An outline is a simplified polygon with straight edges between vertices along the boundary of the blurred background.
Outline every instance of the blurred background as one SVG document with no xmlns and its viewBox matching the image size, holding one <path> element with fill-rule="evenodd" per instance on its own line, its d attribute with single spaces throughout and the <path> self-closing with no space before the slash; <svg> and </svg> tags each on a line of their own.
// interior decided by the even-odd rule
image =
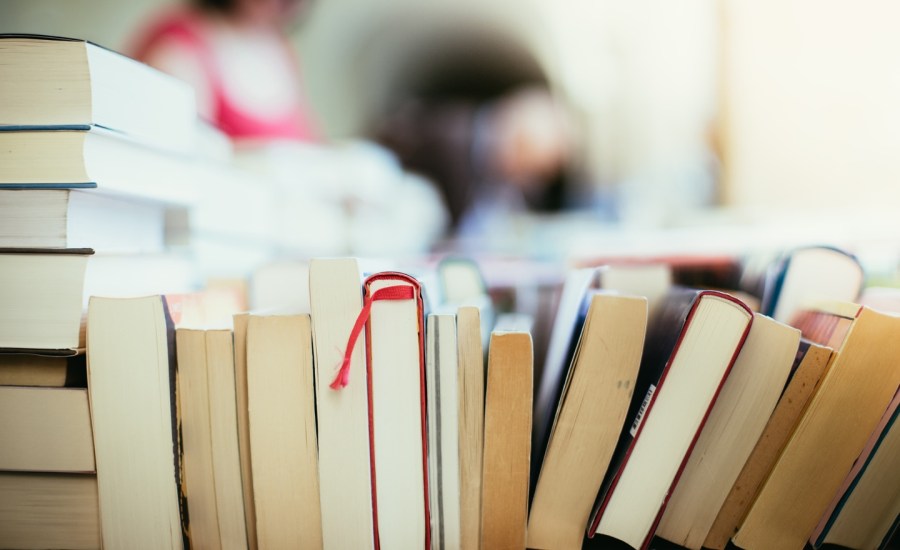
<svg viewBox="0 0 900 550">
<path fill-rule="evenodd" d="M 300 214 L 284 216 L 275 231 L 308 234 L 234 269 L 290 254 L 408 254 L 459 249 L 458 242 L 469 242 L 475 251 L 567 258 L 589 255 L 739 251 L 820 241 L 847 246 L 877 262 L 895 265 L 900 199 L 900 34 L 896 30 L 900 4 L 886 0 L 853 2 L 809 0 L 685 0 L 677 3 L 654 0 L 459 0 L 439 3 L 410 0 L 310 0 L 281 26 L 300 64 L 301 89 L 318 130 L 316 147 L 341 151 L 342 176 L 323 168 L 320 154 L 271 148 L 262 156 L 279 192 L 321 195 L 322 186 L 345 187 L 334 210 L 298 207 Z M 406 158 L 410 146 L 427 149 L 430 139 L 416 123 L 445 120 L 438 106 L 470 104 L 474 126 L 484 105 L 495 107 L 519 90 L 547 90 L 553 104 L 550 126 L 537 122 L 537 134 L 555 136 L 563 151 L 538 185 L 521 184 L 517 207 L 467 233 L 435 177 Z M 158 0 L 6 0 L 0 4 L 0 31 L 76 36 L 128 54 L 142 28 L 171 3 Z M 399 173 L 419 191 L 409 207 L 421 215 L 397 215 L 398 210 L 359 207 L 353 194 L 401 196 L 400 188 L 358 183 L 377 173 Z M 408 220 L 376 237 L 383 243 L 404 232 L 417 237 L 387 248 L 372 244 L 371 230 L 388 219 Z M 327 240 L 349 220 L 366 220 L 361 236 Z M 315 220 L 316 238 L 308 238 L 309 226 L 297 219 Z M 437 130 L 438 135 L 453 132 L 452 121 Z M 258 168 L 259 151 L 244 167 Z M 503 194 L 493 197 L 494 204 L 510 204 Z"/>
</svg>

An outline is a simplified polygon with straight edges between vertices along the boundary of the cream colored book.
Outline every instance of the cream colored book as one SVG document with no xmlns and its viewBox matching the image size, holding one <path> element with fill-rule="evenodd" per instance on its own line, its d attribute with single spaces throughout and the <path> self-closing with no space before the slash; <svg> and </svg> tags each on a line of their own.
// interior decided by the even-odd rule
<svg viewBox="0 0 900 550">
<path fill-rule="evenodd" d="M 536 549 L 580 549 L 591 512 L 626 417 L 640 363 L 646 330 L 648 303 L 645 297 L 630 297 L 599 294 L 591 298 L 575 352 L 565 380 L 529 514 L 528 547 Z"/>
<path fill-rule="evenodd" d="M 5 99 L 0 106 L 0 126 L 8 128 L 48 127 L 61 128 L 85 128 L 96 126 L 112 129 L 155 146 L 190 153 L 195 147 L 196 102 L 192 88 L 177 79 L 127 57 L 86 41 L 58 37 L 27 35 L 3 35 L 0 40 L 0 94 Z"/>
<path fill-rule="evenodd" d="M 666 510 L 656 531 L 656 536 L 690 549 L 700 550 L 720 508 L 759 438 L 784 388 L 799 346 L 800 334 L 798 330 L 756 313 L 749 333 L 691 454 L 678 483 L 669 499 Z"/>
<path fill-rule="evenodd" d="M 749 549 L 757 548 L 802 547 L 809 537 L 862 450 L 900 383 L 900 347 L 891 345 L 900 331 L 900 318 L 862 308 L 857 317 L 804 415 L 733 540 L 736 545 Z"/>
<path fill-rule="evenodd" d="M 95 472 L 95 467 L 92 432 L 87 390 L 78 388 L 0 387 L 0 470 L 58 472 Z"/>
<path fill-rule="evenodd" d="M 258 544 L 262 548 L 322 548 L 322 538 L 314 403 L 312 344 L 309 315 L 277 316 L 250 316 L 247 335 L 248 405 Z"/>
<path fill-rule="evenodd" d="M 482 549 L 520 549 L 526 547 L 526 530 L 529 489 L 531 430 L 533 394 L 533 351 L 531 335 L 526 332 L 494 332 L 491 336 L 486 387 L 482 517 Z"/>
<path fill-rule="evenodd" d="M 250 550 L 255 550 L 258 546 L 256 531 L 256 517 L 254 499 L 252 472 L 252 458 L 250 452 L 250 439 L 248 405 L 247 378 L 247 357 L 246 348 L 249 314 L 237 314 L 233 318 L 234 371 L 238 445 L 239 449 L 245 523 L 247 534 L 247 542 Z"/>
<path fill-rule="evenodd" d="M 101 547 L 97 479 L 95 475 L 4 472 L 0 472 L 0 549 L 41 550 L 48 548 L 71 550 L 93 550 Z"/>
<path fill-rule="evenodd" d="M 109 548 L 149 549 L 183 548 L 187 525 L 183 529 L 180 505 L 181 459 L 179 448 L 175 367 L 174 330 L 162 296 L 129 299 L 91 298 L 88 311 L 88 379 L 101 517 L 103 546 Z"/>
<path fill-rule="evenodd" d="M 460 511 L 460 547 L 464 550 L 476 550 L 480 548 L 481 532 L 481 500 L 484 430 L 484 402 L 485 370 L 480 315 L 477 307 L 465 306 L 458 309 L 457 318 L 457 337 L 459 372 L 459 459 Z"/>
<path fill-rule="evenodd" d="M 365 334 L 360 335 L 351 353 L 349 385 L 338 391 L 329 387 L 341 365 L 348 338 L 362 307 L 361 275 L 355 259 L 313 259 L 310 264 L 309 280 L 315 360 L 316 396 L 319 454 L 319 465 L 323 544 L 326 549 L 340 550 L 346 548 L 365 550 L 374 548 L 374 540 L 369 435 L 368 389 L 365 356 Z"/>
<path fill-rule="evenodd" d="M 207 330 L 206 335 L 207 380 L 209 391 L 210 427 L 213 452 L 214 481 L 220 540 L 224 550 L 247 548 L 248 542 L 238 435 L 233 336 L 232 330 Z"/>
</svg>

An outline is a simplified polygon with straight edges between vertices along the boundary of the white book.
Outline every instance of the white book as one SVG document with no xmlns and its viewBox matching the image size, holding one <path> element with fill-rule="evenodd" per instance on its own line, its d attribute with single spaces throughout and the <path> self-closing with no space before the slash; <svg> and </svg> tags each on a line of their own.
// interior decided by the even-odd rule
<svg viewBox="0 0 900 550">
<path fill-rule="evenodd" d="M 456 316 L 451 314 L 428 315 L 426 333 L 426 368 L 429 438 L 428 445 L 431 516 L 431 547 L 435 550 L 448 550 L 461 548 L 460 497 L 459 399 L 458 379 L 459 369 L 457 347 Z"/>
</svg>

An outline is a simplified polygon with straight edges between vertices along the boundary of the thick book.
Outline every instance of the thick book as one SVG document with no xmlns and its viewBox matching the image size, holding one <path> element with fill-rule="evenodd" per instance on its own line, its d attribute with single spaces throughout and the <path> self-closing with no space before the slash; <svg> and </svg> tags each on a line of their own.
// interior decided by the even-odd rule
<svg viewBox="0 0 900 550">
<path fill-rule="evenodd" d="M 782 393 L 798 350 L 800 339 L 800 331 L 756 313 L 749 333 L 691 454 L 677 485 L 669 498 L 666 510 L 656 531 L 656 536 L 690 549 L 700 550 L 720 508 L 759 438 Z"/>
<path fill-rule="evenodd" d="M 848 334 L 797 427 L 781 454 L 733 541 L 737 545 L 744 548 L 763 548 L 784 545 L 803 546 L 849 472 L 900 384 L 900 348 L 889 344 L 900 331 L 900 318 L 862 308 L 853 323 Z"/>
<path fill-rule="evenodd" d="M 247 334 L 247 382 L 257 539 L 260 548 L 322 548 L 322 537 L 314 401 L 312 337 L 309 314 L 296 315 L 250 316 Z"/>
<path fill-rule="evenodd" d="M 533 395 L 533 351 L 531 335 L 526 332 L 495 332 L 491 334 L 486 387 L 484 446 L 482 521 L 481 549 L 525 548 L 529 485 L 531 430 Z"/>
<path fill-rule="evenodd" d="M 405 274 L 394 272 L 380 272 L 367 277 L 364 283 L 365 303 L 371 307 L 366 325 L 366 368 L 368 375 L 370 449 L 372 477 L 372 502 L 376 545 L 385 548 L 429 548 L 431 544 L 428 456 L 425 360 L 425 320 L 421 288 L 417 280 Z"/>
<path fill-rule="evenodd" d="M 122 197 L 96 190 L 58 189 L 0 189 L 0 247 L 53 248 L 71 248 L 90 247 L 99 253 L 158 253 L 163 251 L 165 243 L 166 207 L 165 203 Z"/>
<path fill-rule="evenodd" d="M 366 336 L 363 331 L 349 353 L 350 382 L 339 391 L 329 387 L 343 362 L 348 339 L 363 306 L 360 271 L 356 259 L 343 259 L 312 259 L 309 270 L 309 289 L 315 358 L 315 381 L 319 454 L 319 466 L 323 545 L 329 549 L 354 548 L 362 550 L 375 548 L 372 500 L 372 478 L 370 466 L 369 396 L 368 373 L 366 369 Z"/>
<path fill-rule="evenodd" d="M 95 469 L 94 453 L 87 390 L 80 388 L 40 388 L 7 386 L 0 388 L 0 470 L 84 473 L 93 473 Z"/>
<path fill-rule="evenodd" d="M 648 309 L 647 298 L 598 294 L 590 298 L 580 334 L 557 408 L 551 420 L 553 424 L 530 508 L 528 528 L 528 547 L 536 549 L 580 548 L 584 537 L 584 530 L 626 416 L 633 393 L 645 337 Z"/>
<path fill-rule="evenodd" d="M 648 545 L 673 487 L 677 482 L 693 447 L 751 326 L 752 314 L 743 303 L 725 293 L 678 288 L 672 290 L 656 309 L 649 323 L 641 365 L 627 419 L 599 494 L 588 530 L 588 536 L 601 535 L 621 541 L 634 548 L 642 548 Z"/>
<path fill-rule="evenodd" d="M 0 36 L 0 94 L 5 100 L 0 105 L 0 129 L 45 128 L 83 128 L 100 127 L 119 132 L 153 145 L 187 153 L 194 149 L 197 113 L 194 92 L 186 83 L 127 57 L 87 41 L 51 36 L 7 34 Z"/>
<path fill-rule="evenodd" d="M 83 347 L 82 321 L 84 280 L 89 257 L 94 252 L 89 249 L 0 249 L 0 301 L 4 306 L 0 311 L 0 347 L 24 350 L 43 349 L 75 350 Z"/>
<path fill-rule="evenodd" d="M 41 354 L 39 350 L 28 353 L 5 353 L 0 349 L 0 386 L 66 387 L 86 388 L 86 357 L 82 349 L 72 355 Z"/>
<path fill-rule="evenodd" d="M 103 546 L 110 548 L 181 548 L 189 545 L 186 504 L 183 500 L 180 422 L 177 413 L 175 331 L 162 295 L 140 298 L 122 299 L 91 297 L 88 309 L 88 382 L 98 484 Z"/>
<path fill-rule="evenodd" d="M 41 550 L 48 548 L 67 550 L 93 550 L 101 547 L 97 479 L 95 475 L 18 472 L 0 472 L 0 549 Z"/>
<path fill-rule="evenodd" d="M 723 550 L 737 530 L 757 495 L 764 481 L 793 432 L 830 362 L 832 357 L 832 349 L 801 339 L 789 381 L 763 431 L 721 506 L 702 546 L 715 550 Z"/>
<path fill-rule="evenodd" d="M 185 491 L 191 515 L 191 544 L 198 547 L 246 548 L 247 538 L 244 513 L 237 429 L 232 334 L 231 330 L 208 330 L 178 329 L 176 333 L 178 367 L 179 399 L 181 409 L 183 452 L 185 476 Z"/>
<path fill-rule="evenodd" d="M 460 549 L 465 550 L 476 550 L 480 548 L 481 530 L 481 506 L 484 422 L 485 368 L 482 340 L 482 328 L 479 308 L 472 306 L 463 306 L 458 309 L 457 322 L 459 418 L 458 423 L 459 429 L 460 541 Z"/>
<path fill-rule="evenodd" d="M 814 306 L 820 301 L 856 301 L 863 287 L 864 277 L 862 268 L 855 256 L 837 248 L 818 246 L 801 248 L 791 251 L 772 264 L 766 274 L 761 306 L 761 312 L 781 322 L 790 323 L 797 311 Z"/>
<path fill-rule="evenodd" d="M 461 469 L 460 436 L 459 361 L 457 346 L 457 329 L 456 316 L 452 314 L 429 314 L 426 321 L 426 372 L 428 436 L 428 465 L 431 520 L 431 547 L 435 549 L 450 548 L 461 548 L 461 524 L 460 473 Z"/>
<path fill-rule="evenodd" d="M 144 146 L 126 137 L 100 128 L 89 131 L 75 130 L 36 131 L 0 131 L 0 161 L 4 167 L 0 175 L 0 189 L 23 190 L 55 190 L 66 189 L 89 190 L 96 188 L 122 195 L 178 205 L 189 205 L 201 199 L 198 187 L 211 179 L 210 172 L 194 158 Z"/>
<path fill-rule="evenodd" d="M 810 544 L 816 549 L 828 544 L 851 548 L 881 548 L 887 544 L 893 530 L 896 518 L 900 515 L 900 467 L 900 425 L 896 424 L 900 412 L 900 391 L 898 391 L 891 402 L 850 471 L 810 538 Z"/>
</svg>

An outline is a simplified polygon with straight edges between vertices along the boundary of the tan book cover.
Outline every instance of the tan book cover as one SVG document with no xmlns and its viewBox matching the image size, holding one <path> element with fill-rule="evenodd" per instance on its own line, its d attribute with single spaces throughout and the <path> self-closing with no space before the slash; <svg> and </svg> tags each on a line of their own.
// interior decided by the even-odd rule
<svg viewBox="0 0 900 550">
<path fill-rule="evenodd" d="M 533 381 L 533 348 L 530 334 L 523 332 L 496 333 L 492 333 L 489 351 L 485 409 L 485 428 L 482 525 L 482 549 L 523 549 L 526 544 L 526 530 L 529 484 Z"/>
<path fill-rule="evenodd" d="M 591 511 L 614 450 L 631 401 L 642 353 L 648 314 L 647 298 L 609 295 L 597 295 L 592 298 L 557 410 L 530 511 L 528 530 L 528 547 L 536 549 L 580 549 Z"/>
<path fill-rule="evenodd" d="M 891 345 L 900 331 L 900 318 L 862 308 L 831 368 L 821 381 L 821 385 L 733 540 L 736 545 L 745 548 L 775 548 L 803 546 L 866 443 L 900 383 L 900 347 Z"/>
<path fill-rule="evenodd" d="M 478 308 L 470 306 L 458 308 L 457 319 L 457 336 L 459 371 L 459 452 L 460 472 L 460 547 L 464 550 L 476 550 L 480 548 L 481 530 L 481 499 L 483 458 L 485 370 L 481 331 L 481 322 Z"/>
<path fill-rule="evenodd" d="M 101 547 L 97 479 L 95 475 L 0 472 L 0 547 L 24 550 L 36 550 L 50 548 L 74 550 L 93 550 Z"/>
<path fill-rule="evenodd" d="M 832 357 L 832 349 L 809 342 L 801 361 L 787 386 L 756 444 L 721 507 L 703 545 L 707 548 L 722 550 L 737 530 L 764 481 L 791 435 L 816 388 Z"/>
<path fill-rule="evenodd" d="M 309 315 L 273 316 L 254 316 L 250 316 L 247 335 L 247 361 L 248 405 L 258 544 L 264 548 L 322 548 L 322 526 L 319 496 L 318 464 L 314 404 L 312 339 Z"/>
<path fill-rule="evenodd" d="M 252 460 L 250 452 L 250 445 L 247 382 L 247 356 L 246 349 L 249 314 L 244 313 L 233 316 L 234 369 L 237 429 L 239 450 L 245 522 L 247 534 L 247 542 L 249 550 L 256 550 L 258 543 L 256 533 L 256 516 L 253 492 L 252 465 Z"/>
</svg>

